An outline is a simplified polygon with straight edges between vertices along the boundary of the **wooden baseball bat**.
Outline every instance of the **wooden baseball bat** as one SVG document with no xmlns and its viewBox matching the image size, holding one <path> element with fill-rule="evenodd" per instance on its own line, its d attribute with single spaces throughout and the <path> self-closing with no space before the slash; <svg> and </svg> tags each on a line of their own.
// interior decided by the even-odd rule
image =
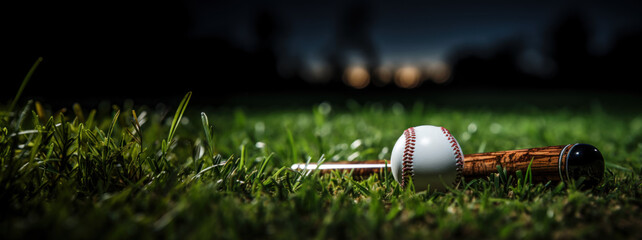
<svg viewBox="0 0 642 240">
<path fill-rule="evenodd" d="M 473 179 L 486 177 L 497 172 L 497 165 L 502 166 L 510 175 L 520 170 L 525 174 L 530 164 L 533 183 L 553 181 L 554 182 L 575 180 L 584 177 L 584 185 L 590 187 L 600 183 L 604 173 L 604 160 L 599 150 L 592 145 L 579 143 L 574 144 L 505 151 L 471 154 L 464 155 L 463 178 L 468 181 Z M 314 164 L 294 164 L 291 168 L 295 170 L 318 170 L 322 174 L 334 171 L 351 171 L 354 177 L 365 177 L 385 171 L 390 171 L 390 162 L 386 160 L 371 160 L 358 162 L 328 162 L 318 166 Z"/>
</svg>

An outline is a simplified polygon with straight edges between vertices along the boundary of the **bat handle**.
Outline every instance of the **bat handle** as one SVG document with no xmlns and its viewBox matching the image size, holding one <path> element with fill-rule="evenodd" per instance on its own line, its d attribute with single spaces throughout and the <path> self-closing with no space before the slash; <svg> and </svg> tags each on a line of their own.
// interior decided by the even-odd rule
<svg viewBox="0 0 642 240">
<path fill-rule="evenodd" d="M 513 174 L 519 170 L 525 174 L 530 165 L 533 182 L 546 182 L 550 181 L 557 182 L 562 181 L 567 182 L 573 179 L 585 178 L 583 184 L 587 186 L 594 186 L 600 183 L 603 177 L 604 171 L 604 160 L 602 155 L 597 148 L 588 144 L 575 143 L 575 144 L 515 150 L 494 152 L 473 154 L 464 155 L 464 162 L 463 175 L 466 180 L 485 177 L 492 173 L 497 173 L 497 165 L 501 165 L 509 174 Z"/>
<path fill-rule="evenodd" d="M 337 171 L 352 172 L 352 176 L 360 179 L 369 177 L 371 175 L 390 170 L 390 162 L 386 160 L 370 160 L 366 161 L 359 161 L 355 162 L 349 161 L 327 162 L 319 166 L 314 163 L 310 163 L 306 165 L 305 163 L 300 163 L 292 165 L 290 169 L 297 170 L 315 170 L 320 172 L 320 174 L 326 174 L 336 170 Z"/>
</svg>

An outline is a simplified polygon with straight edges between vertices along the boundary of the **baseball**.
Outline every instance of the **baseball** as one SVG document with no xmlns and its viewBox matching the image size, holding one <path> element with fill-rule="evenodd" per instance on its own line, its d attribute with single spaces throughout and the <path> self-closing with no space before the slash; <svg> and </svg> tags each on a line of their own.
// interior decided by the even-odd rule
<svg viewBox="0 0 642 240">
<path fill-rule="evenodd" d="M 406 129 L 396 142 L 391 153 L 391 169 L 395 180 L 405 187 L 411 178 L 416 191 L 426 190 L 429 184 L 430 188 L 442 191 L 445 190 L 448 185 L 452 186 L 461 178 L 463 169 L 463 158 L 464 156 L 458 143 L 446 128 L 428 125 L 423 125 Z"/>
</svg>

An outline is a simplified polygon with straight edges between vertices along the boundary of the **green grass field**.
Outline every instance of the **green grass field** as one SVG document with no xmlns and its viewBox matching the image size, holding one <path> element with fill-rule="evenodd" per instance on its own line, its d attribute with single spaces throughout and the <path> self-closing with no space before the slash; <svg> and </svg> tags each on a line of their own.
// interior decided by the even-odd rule
<svg viewBox="0 0 642 240">
<path fill-rule="evenodd" d="M 80 103 L 63 113 L 31 101 L 3 107 L 0 125 L 0 223 L 2 239 L 32 238 L 183 239 L 301 239 L 430 239 L 453 238 L 484 239 L 642 239 L 642 178 L 642 111 L 630 98 L 614 95 L 579 95 L 547 97 L 531 93 L 516 93 L 509 96 L 463 94 L 407 97 L 400 100 L 390 97 L 312 99 L 310 104 L 286 105 L 287 99 L 257 97 L 222 107 L 190 105 L 188 97 L 156 106 L 129 104 L 119 106 L 104 104 L 96 109 L 84 109 Z M 424 124 L 445 126 L 453 133 L 466 153 L 495 151 L 583 142 L 597 146 L 605 157 L 607 170 L 602 184 L 590 191 L 555 183 L 531 185 L 514 176 L 494 176 L 462 184 L 447 192 L 415 192 L 401 189 L 390 174 L 373 176 L 364 180 L 353 179 L 349 174 L 304 175 L 289 169 L 292 163 L 345 160 L 389 159 L 392 146 L 405 128 Z M 252 106 L 253 101 L 262 102 L 262 107 Z"/>
</svg>

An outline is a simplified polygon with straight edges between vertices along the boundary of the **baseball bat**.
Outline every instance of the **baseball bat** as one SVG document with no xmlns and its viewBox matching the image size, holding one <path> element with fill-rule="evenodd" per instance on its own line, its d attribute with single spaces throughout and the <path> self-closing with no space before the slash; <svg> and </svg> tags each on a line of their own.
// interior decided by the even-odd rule
<svg viewBox="0 0 642 240">
<path fill-rule="evenodd" d="M 597 148 L 588 144 L 577 143 L 565 145 L 482 153 L 464 155 L 462 176 L 467 181 L 478 178 L 483 178 L 498 172 L 496 166 L 501 165 L 509 174 L 514 174 L 518 171 L 525 173 L 530 165 L 533 183 L 558 182 L 568 182 L 572 179 L 577 180 L 584 177 L 583 184 L 588 187 L 595 186 L 600 183 L 604 174 L 604 161 L 603 157 Z M 324 163 L 319 166 L 315 164 L 294 164 L 291 168 L 295 170 L 318 170 L 322 174 L 334 171 L 351 171 L 354 177 L 365 177 L 385 171 L 390 171 L 390 162 L 386 160 L 371 160 L 359 162 L 332 162 Z"/>
</svg>

